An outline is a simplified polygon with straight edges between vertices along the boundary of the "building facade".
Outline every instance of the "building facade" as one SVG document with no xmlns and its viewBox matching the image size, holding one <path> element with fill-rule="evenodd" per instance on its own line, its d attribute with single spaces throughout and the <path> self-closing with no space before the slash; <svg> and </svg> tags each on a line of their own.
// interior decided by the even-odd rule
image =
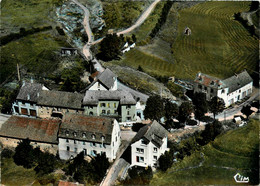
<svg viewBox="0 0 260 186">
<path fill-rule="evenodd" d="M 167 144 L 167 137 L 168 133 L 157 121 L 153 121 L 153 123 L 145 126 L 139 130 L 139 131 L 133 139 L 131 146 L 131 159 L 132 161 L 131 166 L 135 166 L 148 167 L 146 166 L 157 167 L 158 165 L 158 160 L 161 155 L 165 153 L 165 151 L 168 151 Z"/>
<path fill-rule="evenodd" d="M 194 92 L 202 92 L 206 94 L 207 101 L 208 100 L 215 96 L 219 97 L 223 99 L 225 103 L 226 108 L 227 107 L 251 94 L 252 93 L 253 85 L 253 81 L 249 74 L 248 75 L 247 71 L 244 71 L 239 74 L 237 74 L 229 78 L 222 80 L 205 74 L 199 73 L 197 75 L 194 82 L 195 82 L 194 87 Z"/>
<path fill-rule="evenodd" d="M 136 102 L 132 95 L 129 92 L 116 90 L 115 91 L 97 90 L 87 90 L 84 97 L 83 101 L 84 109 L 84 114 L 87 115 L 100 116 L 104 116 L 116 118 L 119 122 L 131 122 L 136 121 Z"/>
<path fill-rule="evenodd" d="M 119 148 L 121 141 L 121 135 L 120 128 L 118 123 L 115 119 L 102 117 L 87 116 L 83 115 L 75 114 L 66 114 L 63 119 L 59 132 L 58 138 L 59 142 L 59 154 L 61 159 L 68 159 L 74 157 L 78 154 L 83 151 L 86 156 L 90 156 L 94 157 L 98 154 L 105 153 L 106 157 L 111 161 L 116 158 L 116 154 Z"/>
</svg>

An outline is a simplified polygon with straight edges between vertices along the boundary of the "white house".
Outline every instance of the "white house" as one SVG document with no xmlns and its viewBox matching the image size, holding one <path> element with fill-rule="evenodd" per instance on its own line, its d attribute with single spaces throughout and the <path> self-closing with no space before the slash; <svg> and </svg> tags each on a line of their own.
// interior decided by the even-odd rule
<svg viewBox="0 0 260 186">
<path fill-rule="evenodd" d="M 145 126 L 141 128 L 134 138 L 133 138 L 131 146 L 131 166 L 135 166 L 148 167 L 146 166 L 156 167 L 157 165 L 157 161 L 161 155 L 165 153 L 168 150 L 167 145 L 167 137 L 168 133 L 167 130 L 156 121 L 152 121 L 154 122 Z"/>
<path fill-rule="evenodd" d="M 59 146 L 58 144 L 59 151 L 59 155 L 61 159 L 68 159 L 75 156 L 79 153 L 83 151 L 85 155 L 94 156 L 97 154 L 105 153 L 106 157 L 111 161 L 116 158 L 116 154 L 119 148 L 121 140 L 121 135 L 120 128 L 118 122 L 114 119 L 102 117 L 87 116 L 78 114 L 69 114 L 64 115 L 59 131 L 58 136 Z"/>
<path fill-rule="evenodd" d="M 107 68 L 100 74 L 98 74 L 98 75 L 94 81 L 85 89 L 89 90 L 107 90 L 111 91 L 113 90 L 117 90 L 117 77 L 111 70 Z"/>
<path fill-rule="evenodd" d="M 227 107 L 236 102 L 248 96 L 252 93 L 253 83 L 253 81 L 249 74 L 248 74 L 246 70 L 245 70 L 239 74 L 235 74 L 235 75 L 226 79 L 222 80 L 218 78 L 203 74 L 199 72 L 196 77 L 194 81 L 195 82 L 194 87 L 194 92 L 201 92 L 206 93 L 206 97 L 209 101 L 212 97 L 217 96 L 223 99 L 225 103 L 226 108 Z"/>
</svg>

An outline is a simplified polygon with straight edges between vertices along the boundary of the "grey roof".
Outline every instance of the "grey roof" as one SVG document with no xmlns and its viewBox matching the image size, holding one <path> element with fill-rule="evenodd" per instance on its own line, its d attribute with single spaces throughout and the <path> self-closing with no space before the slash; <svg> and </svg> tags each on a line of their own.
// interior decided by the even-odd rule
<svg viewBox="0 0 260 186">
<path fill-rule="evenodd" d="M 86 91 L 83 102 L 83 105 L 97 105 L 99 100 L 116 100 L 120 101 L 120 104 L 136 104 L 136 102 L 132 95 L 129 92 L 122 90 L 109 91 L 103 90 L 90 90 Z"/>
<path fill-rule="evenodd" d="M 98 75 L 95 81 L 94 81 L 86 88 L 88 89 L 98 81 L 108 89 L 109 89 L 114 85 L 115 79 L 116 78 L 118 77 L 109 69 L 107 67 L 103 72 Z"/>
<path fill-rule="evenodd" d="M 24 117 L 15 116 L 11 116 L 4 124 L 2 124 L 0 131 L 0 136 L 8 137 L 18 139 L 24 139 L 28 138 L 33 141 L 48 143 L 58 144 L 57 137 L 60 121 L 61 120 L 53 119 L 40 119 Z"/>
<path fill-rule="evenodd" d="M 164 137 L 167 137 L 168 133 L 168 131 L 156 121 L 154 120 L 152 124 L 149 124 L 141 128 L 133 139 L 132 142 L 133 143 L 140 140 L 141 139 L 145 140 L 147 142 L 152 142 L 156 147 L 160 148 L 163 142 L 164 141 L 162 141 Z"/>
<path fill-rule="evenodd" d="M 22 100 L 34 102 L 37 102 L 38 95 L 42 89 L 43 85 L 42 84 L 34 83 L 24 83 L 20 89 L 20 90 L 17 97 L 15 98 L 18 100 Z"/>
<path fill-rule="evenodd" d="M 68 108 L 79 109 L 83 109 L 82 106 L 82 101 L 84 96 L 83 94 L 67 92 L 59 91 L 50 91 L 44 90 L 40 92 L 40 96 L 38 98 L 37 104 L 40 105 L 58 107 Z"/>
<path fill-rule="evenodd" d="M 102 143 L 102 137 L 103 135 L 104 139 L 103 143 L 109 144 L 111 143 L 111 139 L 113 127 L 114 119 L 110 118 L 103 117 L 89 116 L 76 114 L 72 114 L 68 113 L 63 117 L 61 126 L 59 132 L 58 136 L 62 138 L 67 138 L 80 140 L 94 142 Z M 93 139 L 92 135 L 95 135 L 95 139 Z M 85 137 L 83 137 L 83 134 L 85 134 Z"/>
<path fill-rule="evenodd" d="M 224 80 L 223 81 L 227 88 L 228 86 L 229 88 L 229 93 L 233 92 L 238 89 L 248 84 L 254 80 L 250 77 L 250 76 L 246 70 L 244 71 L 239 74 L 233 76 Z"/>
</svg>

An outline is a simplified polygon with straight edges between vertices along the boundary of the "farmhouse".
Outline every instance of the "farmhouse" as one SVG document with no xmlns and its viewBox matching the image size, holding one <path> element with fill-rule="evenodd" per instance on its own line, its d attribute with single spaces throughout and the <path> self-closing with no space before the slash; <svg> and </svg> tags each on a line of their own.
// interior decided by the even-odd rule
<svg viewBox="0 0 260 186">
<path fill-rule="evenodd" d="M 58 147 L 58 141 L 57 136 L 60 123 L 60 120 L 56 119 L 49 120 L 45 119 L 40 119 L 24 117 L 16 116 L 11 116 L 7 121 L 0 126 L 0 141 L 3 145 L 5 147 L 13 147 L 13 148 L 17 146 L 19 141 L 23 139 L 29 138 L 31 142 L 32 146 L 36 147 L 38 146 L 43 151 L 48 151 L 53 154 L 56 154 Z"/>
<path fill-rule="evenodd" d="M 75 156 L 79 153 L 83 151 L 85 155 L 94 156 L 97 154 L 105 153 L 106 157 L 111 161 L 116 158 L 116 154 L 119 148 L 121 140 L 120 128 L 118 122 L 114 119 L 102 117 L 87 116 L 76 114 L 66 114 L 63 119 L 61 126 L 59 130 L 58 138 L 59 142 L 59 154 L 61 159 L 68 159 Z"/>
<path fill-rule="evenodd" d="M 165 153 L 168 150 L 167 145 L 167 137 L 168 133 L 166 129 L 160 125 L 157 121 L 153 121 L 153 123 L 145 126 L 141 128 L 134 138 L 133 138 L 131 146 L 131 158 L 132 162 L 131 166 L 140 166 L 145 167 L 149 166 L 153 167 L 157 167 L 157 161 L 161 155 Z"/>
<path fill-rule="evenodd" d="M 202 92 L 206 94 L 207 101 L 208 99 L 209 101 L 212 97 L 217 96 L 223 99 L 225 103 L 226 108 L 227 107 L 251 94 L 252 92 L 253 85 L 253 81 L 249 74 L 248 74 L 246 70 L 239 74 L 235 74 L 235 75 L 226 79 L 222 80 L 218 78 L 203 74 L 199 72 L 196 77 L 194 81 L 195 83 L 194 88 L 194 92 Z"/>
<path fill-rule="evenodd" d="M 41 91 L 43 90 L 48 91 L 48 90 L 44 85 L 36 83 L 29 83 L 23 82 L 22 87 L 21 87 L 16 99 L 16 100 L 12 105 L 13 114 L 16 115 L 21 115 L 30 117 L 34 117 L 38 116 L 38 108 L 37 101 Z"/>
</svg>

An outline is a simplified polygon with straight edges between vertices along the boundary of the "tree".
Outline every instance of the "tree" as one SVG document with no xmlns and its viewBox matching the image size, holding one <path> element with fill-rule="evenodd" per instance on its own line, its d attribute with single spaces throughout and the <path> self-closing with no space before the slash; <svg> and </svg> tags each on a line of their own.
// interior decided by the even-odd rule
<svg viewBox="0 0 260 186">
<path fill-rule="evenodd" d="M 164 108 L 165 112 L 165 116 L 167 120 L 172 119 L 177 117 L 179 113 L 179 109 L 177 105 L 178 104 L 173 103 L 168 99 L 166 99 L 165 102 L 165 110 Z"/>
<path fill-rule="evenodd" d="M 109 162 L 107 157 L 106 157 L 105 153 L 100 153 L 102 154 L 97 154 L 96 157 L 95 156 L 93 160 L 92 158 L 91 165 L 93 166 L 94 170 L 94 175 L 95 179 L 94 181 L 98 182 L 102 181 L 103 177 L 104 177 L 107 170 L 109 166 Z"/>
<path fill-rule="evenodd" d="M 159 161 L 159 169 L 163 171 L 165 171 L 172 166 L 173 162 L 173 157 L 170 152 L 166 151 L 163 155 L 161 155 L 158 161 Z"/>
<path fill-rule="evenodd" d="M 209 110 L 212 114 L 213 112 L 214 118 L 215 119 L 216 114 L 221 113 L 225 108 L 225 104 L 223 99 L 216 96 L 214 96 L 209 102 Z"/>
<path fill-rule="evenodd" d="M 132 41 L 135 43 L 137 40 L 135 34 L 132 34 Z"/>
<path fill-rule="evenodd" d="M 160 120 L 164 115 L 164 103 L 163 99 L 159 96 L 157 95 L 153 95 L 155 96 L 151 96 L 147 99 L 146 106 L 144 111 L 144 115 L 146 119 L 148 119 L 160 121 Z"/>
<path fill-rule="evenodd" d="M 57 163 L 57 160 L 53 154 L 49 154 L 48 152 L 43 152 L 45 153 L 42 152 L 38 158 L 38 165 L 33 169 L 35 170 L 37 174 L 42 175 L 48 174 L 54 171 L 55 168 Z"/>
<path fill-rule="evenodd" d="M 17 164 L 15 165 L 20 165 L 24 167 L 25 168 L 32 168 L 35 164 L 35 160 L 34 155 L 33 148 L 30 144 L 30 140 L 27 138 L 28 139 L 23 139 L 18 145 L 15 149 L 15 153 L 13 157 L 14 161 Z"/>
<path fill-rule="evenodd" d="M 120 59 L 119 55 L 120 56 L 122 55 L 122 51 L 121 51 L 123 47 L 124 43 L 124 39 L 123 35 L 117 36 L 117 34 L 116 33 L 112 34 L 107 34 L 105 38 L 101 41 L 100 46 L 100 52 L 97 57 L 105 61 L 109 61 L 115 59 Z"/>
<path fill-rule="evenodd" d="M 150 166 L 146 167 L 148 168 L 140 167 L 133 167 L 128 170 L 128 172 L 130 179 L 126 180 L 125 181 L 124 183 L 128 185 L 148 185 L 153 176 L 152 170 Z"/>
<path fill-rule="evenodd" d="M 194 106 L 194 110 L 195 118 L 199 120 L 200 121 L 202 117 L 203 117 L 208 110 L 208 106 L 206 98 L 206 94 L 204 93 L 198 92 L 200 93 L 195 93 L 192 101 Z"/>
<path fill-rule="evenodd" d="M 185 123 L 186 123 L 186 122 L 190 117 L 191 114 L 193 110 L 193 107 L 191 103 L 189 102 L 183 102 L 179 108 L 179 114 L 177 118 L 180 122 Z"/>
<path fill-rule="evenodd" d="M 243 108 L 241 110 L 242 113 L 247 116 L 247 121 L 249 117 L 253 112 L 251 109 L 251 106 L 249 105 L 245 105 L 247 106 L 243 106 Z"/>
</svg>

